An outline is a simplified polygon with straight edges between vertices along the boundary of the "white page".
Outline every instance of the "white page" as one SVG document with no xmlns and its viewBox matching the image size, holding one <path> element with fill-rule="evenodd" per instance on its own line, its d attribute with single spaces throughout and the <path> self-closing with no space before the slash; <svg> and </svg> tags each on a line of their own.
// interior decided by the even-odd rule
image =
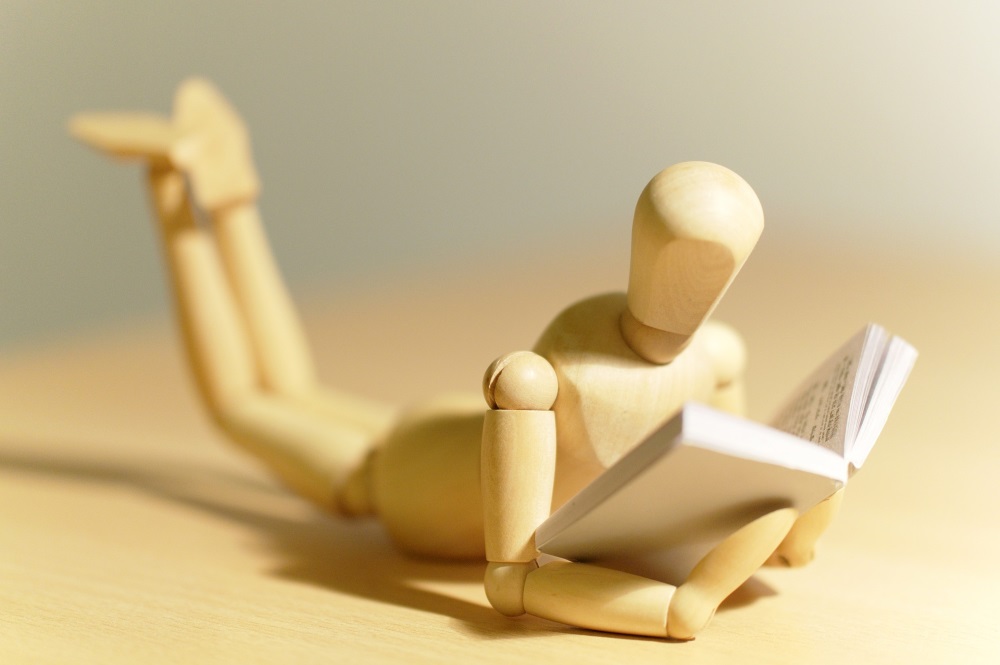
<svg viewBox="0 0 1000 665">
<path fill-rule="evenodd" d="M 799 385 L 771 423 L 772 427 L 826 447 L 845 458 L 851 397 L 854 392 L 862 354 L 871 326 L 866 326 L 834 353 Z"/>
<path fill-rule="evenodd" d="M 866 413 L 875 382 L 884 364 L 890 341 L 890 335 L 883 327 L 876 324 L 867 324 L 862 352 L 853 389 L 849 398 L 850 402 L 845 440 L 845 449 L 844 456 L 849 459 Z"/>
<path fill-rule="evenodd" d="M 850 452 L 848 459 L 853 469 L 859 468 L 863 464 L 883 429 L 892 408 L 910 374 L 918 355 L 916 349 L 900 337 L 893 337 L 887 345 L 866 404 L 858 433 Z"/>
<path fill-rule="evenodd" d="M 846 481 L 847 472 L 845 460 L 830 451 L 754 422 L 692 403 L 657 433 L 642 443 L 544 522 L 535 534 L 539 549 L 553 555 L 578 560 L 669 548 L 685 542 L 719 539 L 744 524 L 776 508 L 791 505 L 803 511 L 830 495 Z"/>
</svg>

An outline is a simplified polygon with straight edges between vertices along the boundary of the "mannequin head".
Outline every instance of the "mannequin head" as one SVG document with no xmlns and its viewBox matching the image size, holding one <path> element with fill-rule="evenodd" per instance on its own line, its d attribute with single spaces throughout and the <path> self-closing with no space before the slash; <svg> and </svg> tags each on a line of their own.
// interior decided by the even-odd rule
<svg viewBox="0 0 1000 665">
<path fill-rule="evenodd" d="M 694 333 L 713 310 L 752 250 L 763 228 L 763 212 L 756 194 L 742 178 L 724 167 L 705 162 L 687 162 L 672 166 L 655 176 L 639 197 L 633 222 L 631 266 L 626 310 L 622 316 L 622 332 L 630 347 L 640 356 L 654 363 L 668 363 L 684 348 Z"/>
</svg>

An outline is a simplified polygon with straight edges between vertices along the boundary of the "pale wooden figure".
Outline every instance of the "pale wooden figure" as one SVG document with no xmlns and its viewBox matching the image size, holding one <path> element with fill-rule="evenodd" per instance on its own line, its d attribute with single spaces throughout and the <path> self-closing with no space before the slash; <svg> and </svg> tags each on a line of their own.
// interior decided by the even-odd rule
<svg viewBox="0 0 1000 665">
<path fill-rule="evenodd" d="M 814 543 L 835 514 L 839 494 L 799 518 L 790 508 L 776 511 L 747 524 L 709 552 L 680 587 L 597 566 L 562 561 L 538 567 L 533 533 L 549 514 L 693 398 L 735 411 L 743 410 L 744 347 L 734 330 L 706 320 L 751 251 L 764 225 L 760 205 L 750 186 L 730 170 L 708 163 L 681 163 L 658 174 L 641 194 L 634 217 L 629 292 L 597 296 L 568 307 L 544 331 L 534 350 L 506 354 L 488 367 L 483 386 L 489 410 L 477 399 L 449 398 L 424 405 L 398 416 L 393 409 L 320 387 L 300 324 L 269 249 L 256 208 L 259 185 L 244 124 L 209 82 L 193 78 L 179 86 L 172 119 L 149 114 L 94 114 L 75 117 L 70 130 L 76 137 L 114 156 L 145 161 L 189 359 L 204 403 L 218 425 L 294 490 L 326 510 L 345 515 L 377 515 L 401 549 L 423 555 L 488 559 L 485 586 L 488 599 L 503 615 L 531 614 L 597 630 L 690 639 L 707 624 L 720 603 L 766 561 L 795 566 L 811 560 Z M 210 229 L 196 222 L 196 207 L 210 219 Z"/>
</svg>

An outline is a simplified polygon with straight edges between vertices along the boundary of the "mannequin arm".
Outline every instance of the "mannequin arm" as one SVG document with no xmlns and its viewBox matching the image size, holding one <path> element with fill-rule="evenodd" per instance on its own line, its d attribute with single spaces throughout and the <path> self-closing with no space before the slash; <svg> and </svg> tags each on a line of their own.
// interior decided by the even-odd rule
<svg viewBox="0 0 1000 665">
<path fill-rule="evenodd" d="M 556 443 L 554 414 L 550 409 L 558 389 L 556 375 L 545 359 L 527 351 L 503 356 L 490 366 L 484 379 L 484 392 L 491 409 L 485 416 L 482 449 L 482 482 L 488 566 L 484 582 L 487 597 L 496 610 L 509 617 L 527 613 L 580 627 L 615 632 L 665 637 L 667 610 L 675 587 L 626 573 L 578 563 L 554 562 L 538 568 L 535 559 L 538 554 L 534 541 L 535 530 L 549 514 L 554 480 Z"/>
<path fill-rule="evenodd" d="M 482 450 L 482 478 L 487 560 L 485 587 L 488 600 L 500 613 L 513 617 L 525 613 L 585 628 L 630 634 L 690 639 L 707 625 L 719 604 L 767 560 L 786 536 L 798 514 L 791 508 L 774 511 L 744 526 L 715 547 L 695 567 L 684 584 L 679 587 L 598 566 L 560 561 L 537 567 L 534 532 L 548 514 L 555 469 L 556 438 L 554 413 L 548 410 L 554 402 L 558 388 L 556 374 L 544 358 L 526 351 L 503 356 L 491 365 L 484 378 L 484 393 L 491 408 L 484 423 Z"/>
<path fill-rule="evenodd" d="M 488 599 L 499 612 L 512 617 L 524 613 L 523 592 L 526 576 L 536 568 L 534 532 L 550 512 L 554 480 L 556 451 L 555 414 L 550 409 L 556 398 L 558 383 L 554 370 L 545 359 L 531 352 L 516 352 L 499 358 L 488 369 L 484 378 L 484 393 L 491 410 L 486 413 L 483 432 L 481 462 L 481 483 L 483 498 L 486 556 L 488 561 L 485 584 Z"/>
</svg>

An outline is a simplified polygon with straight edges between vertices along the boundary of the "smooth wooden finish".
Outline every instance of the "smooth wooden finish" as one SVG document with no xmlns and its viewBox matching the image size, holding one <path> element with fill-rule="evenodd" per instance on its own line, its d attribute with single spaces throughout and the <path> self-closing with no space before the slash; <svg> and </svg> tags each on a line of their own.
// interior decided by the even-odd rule
<svg viewBox="0 0 1000 665">
<path fill-rule="evenodd" d="M 708 321 L 704 326 L 706 343 L 709 355 L 712 359 L 717 383 L 715 390 L 707 401 L 714 407 L 739 415 L 745 415 L 747 410 L 744 376 L 747 364 L 747 351 L 744 341 L 738 332 L 730 326 L 717 321 Z"/>
<path fill-rule="evenodd" d="M 526 410 L 547 410 L 551 408 L 558 394 L 558 379 L 552 366 L 542 357 L 531 352 L 521 351 L 502 355 L 488 367 L 484 375 L 483 384 L 484 397 L 490 409 Z"/>
<path fill-rule="evenodd" d="M 633 221 L 631 266 L 628 293 L 628 315 L 623 318 L 622 329 L 634 351 L 649 361 L 661 363 L 671 361 L 685 346 L 687 341 L 714 309 L 755 245 L 763 229 L 764 219 L 760 203 L 752 189 L 742 178 L 724 167 L 704 162 L 687 162 L 670 167 L 654 177 L 639 197 Z"/>
<path fill-rule="evenodd" d="M 596 630 L 660 637 L 666 637 L 668 628 L 667 613 L 676 587 L 632 574 L 585 564 L 558 561 L 547 564 L 528 574 L 524 590 L 524 606 L 526 611 L 533 615 L 573 625 Z"/>
<path fill-rule="evenodd" d="M 372 459 L 372 490 L 376 514 L 398 547 L 412 554 L 442 558 L 483 560 L 485 556 L 484 541 L 483 508 L 480 486 L 481 444 L 484 422 L 484 407 L 481 395 L 453 395 L 422 403 L 405 412 L 375 452 Z"/>
<path fill-rule="evenodd" d="M 490 365 L 483 382 L 488 414 L 460 399 L 444 399 L 410 410 L 394 423 L 369 409 L 344 417 L 354 403 L 317 411 L 317 402 L 335 403 L 335 393 L 319 393 L 305 336 L 270 251 L 255 205 L 259 184 L 244 123 L 208 81 L 190 79 L 178 88 L 169 132 L 153 121 L 90 117 L 74 122 L 76 136 L 111 154 L 136 156 L 146 162 L 189 358 L 208 410 L 221 429 L 298 493 L 329 512 L 378 516 L 397 545 L 411 553 L 459 559 L 485 557 L 492 563 L 530 564 L 537 555 L 533 533 L 548 514 L 646 437 L 689 399 L 708 400 L 734 410 L 742 409 L 743 346 L 732 329 L 703 324 L 754 247 L 764 221 L 753 189 L 728 169 L 699 161 L 673 166 L 656 175 L 640 196 L 634 218 L 629 293 L 592 297 L 570 306 L 555 318 L 532 351 L 507 354 Z M 521 607 L 576 625 L 643 635 L 664 635 L 663 614 L 670 603 L 670 636 L 689 639 L 706 625 L 719 604 L 770 556 L 791 527 L 795 515 L 779 511 L 740 530 L 707 555 L 671 600 L 662 583 L 586 567 L 560 566 L 524 574 L 526 567 L 490 568 L 485 581 L 502 614 L 517 614 Z M 194 222 L 194 202 L 212 218 L 211 233 Z M 809 536 L 830 519 L 810 522 Z"/>
<path fill-rule="evenodd" d="M 256 200 L 259 194 L 260 182 L 251 157 L 249 139 L 245 125 L 238 114 L 212 84 L 203 79 L 191 78 L 181 83 L 175 96 L 173 122 L 183 139 L 172 152 L 172 161 L 189 175 L 195 199 L 202 208 L 208 211 L 217 211 L 226 207 Z"/>
<path fill-rule="evenodd" d="M 341 424 L 318 418 L 291 401 L 275 395 L 262 393 L 260 365 L 256 361 L 245 317 L 231 291 L 222 257 L 241 258 L 239 250 L 219 256 L 211 236 L 194 222 L 189 207 L 184 180 L 180 173 L 167 168 L 151 167 L 150 188 L 163 236 L 179 315 L 191 365 L 210 413 L 223 430 L 297 492 L 329 511 L 337 509 L 338 494 L 349 473 L 357 467 L 371 445 L 371 433 L 347 423 Z M 271 299 L 259 298 L 252 300 L 274 315 Z M 282 358 L 298 355 L 293 345 L 291 353 L 256 354 Z M 265 350 L 277 340 L 264 338 L 256 347 Z M 266 273 L 255 286 L 266 286 Z M 307 388 L 304 379 L 298 388 Z"/>
<path fill-rule="evenodd" d="M 171 153 L 180 140 L 181 136 L 176 127 L 167 119 L 157 114 L 145 113 L 106 113 L 102 114 L 79 114 L 70 120 L 69 132 L 76 138 L 114 156 L 125 159 L 144 158 L 166 162 L 170 160 Z"/>
<path fill-rule="evenodd" d="M 664 422 L 664 414 L 674 413 L 686 400 L 710 400 L 718 382 L 714 374 L 713 345 L 707 344 L 708 329 L 700 330 L 683 354 L 670 364 L 654 365 L 641 358 L 629 347 L 619 330 L 619 321 L 626 306 L 625 293 L 612 293 L 582 300 L 561 312 L 542 334 L 533 350 L 551 363 L 558 377 L 559 393 L 553 408 L 556 414 L 559 463 L 554 491 L 554 507 L 558 507 Z"/>
<path fill-rule="evenodd" d="M 555 415 L 550 410 L 557 396 L 558 383 L 555 371 L 545 359 L 531 352 L 516 352 L 500 357 L 487 368 L 483 381 L 485 400 L 494 409 L 486 413 L 483 426 L 480 480 L 484 511 L 485 554 L 490 563 L 525 563 L 533 561 L 538 555 L 534 540 L 535 531 L 550 513 L 556 466 L 556 442 Z M 515 575 L 507 580 L 516 586 L 511 595 L 519 600 L 524 580 L 523 575 Z M 502 584 L 498 573 L 488 569 L 487 585 Z M 505 596 L 499 611 L 505 615 L 513 605 Z M 501 595 L 495 591 L 487 596 L 492 599 Z"/>
<path fill-rule="evenodd" d="M 659 364 L 667 363 L 675 359 L 680 353 L 686 349 L 692 338 L 691 334 L 666 331 L 656 327 L 645 325 L 634 316 L 630 309 L 626 308 L 622 313 L 620 319 L 620 332 L 630 348 L 647 361 Z"/>
<path fill-rule="evenodd" d="M 218 417 L 222 428 L 232 440 L 261 462 L 289 487 L 324 510 L 337 511 L 341 489 L 350 473 L 359 466 L 370 449 L 371 442 L 366 433 L 347 426 L 340 426 L 302 411 L 297 404 L 268 396 L 250 394 L 231 405 L 227 405 Z"/>
<path fill-rule="evenodd" d="M 524 562 L 534 560 L 538 554 L 534 540 L 534 532 L 550 513 L 556 464 L 555 415 L 550 411 L 494 411 L 486 412 L 483 432 L 482 473 L 481 477 L 484 511 L 485 551 L 487 560 L 493 562 Z"/>
<path fill-rule="evenodd" d="M 217 256 L 211 237 L 198 227 L 191 212 L 183 175 L 169 168 L 151 167 L 148 176 L 149 190 L 162 237 L 177 310 L 190 364 L 202 396 L 212 414 L 218 419 L 226 406 L 237 401 L 255 385 L 256 375 L 249 338 L 245 334 L 239 312 L 228 291 L 222 265 Z"/>
<path fill-rule="evenodd" d="M 770 565 L 779 565 L 798 567 L 806 565 L 814 559 L 818 540 L 830 526 L 840 510 L 846 489 L 843 488 L 824 501 L 812 508 L 797 519 L 794 525 L 774 552 L 769 561 Z"/>
<path fill-rule="evenodd" d="M 484 579 L 484 591 L 487 599 L 492 607 L 504 616 L 513 617 L 524 615 L 526 611 L 524 604 L 524 591 L 527 575 L 538 568 L 537 562 L 533 559 L 525 562 L 488 562 Z"/>
<path fill-rule="evenodd" d="M 282 280 L 272 255 L 255 205 L 244 203 L 227 207 L 212 213 L 214 236 L 236 300 L 243 314 L 249 337 L 253 343 L 262 386 L 270 391 L 286 394 L 296 394 L 313 391 L 316 383 L 311 355 L 295 309 Z"/>
<path fill-rule="evenodd" d="M 295 491 L 326 510 L 355 514 L 371 508 L 366 485 L 348 484 L 390 422 L 392 410 L 318 388 L 303 332 L 268 246 L 253 202 L 259 190 L 245 129 L 237 114 L 209 83 L 196 78 L 182 83 L 176 96 L 174 117 L 169 122 L 140 114 L 83 115 L 71 121 L 71 131 L 82 140 L 110 154 L 146 160 L 150 195 L 161 234 L 189 363 L 207 409 L 219 427 Z M 193 213 L 193 196 L 213 220 L 213 234 L 198 224 Z"/>
<path fill-rule="evenodd" d="M 788 508 L 774 511 L 757 519 L 738 530 L 713 549 L 699 561 L 683 584 L 678 587 L 670 604 L 667 625 L 669 636 L 678 639 L 691 639 L 706 626 L 714 615 L 717 607 L 755 572 L 772 554 L 792 527 L 798 515 L 793 508 Z"/>
<path fill-rule="evenodd" d="M 995 663 L 1000 655 L 996 602 L 1000 595 L 1000 530 L 994 528 L 1000 453 L 991 432 L 1000 356 L 994 352 L 996 313 L 982 304 L 1000 300 L 1000 266 L 947 261 L 940 255 L 843 253 L 814 245 L 788 246 L 776 239 L 763 244 L 718 312 L 745 334 L 752 358 L 747 379 L 752 417 L 765 420 L 805 369 L 870 316 L 910 335 L 923 355 L 868 463 L 852 480 L 840 516 L 820 542 L 816 560 L 804 569 L 764 568 L 727 600 L 697 640 L 681 643 L 595 633 L 528 616 L 510 620 L 492 610 L 483 592 L 484 563 L 439 562 L 400 554 L 377 523 L 330 519 L 284 490 L 242 455 L 234 454 L 194 401 L 176 332 L 165 316 L 0 349 L 0 657 L 4 665 L 74 663 L 278 662 L 319 663 L 637 663 L 874 663 Z M 305 303 L 304 321 L 316 347 L 319 374 L 346 390 L 398 404 L 465 385 L 481 410 L 478 383 L 487 360 L 533 339 L 540 322 L 580 291 L 594 292 L 621 282 L 628 257 L 610 229 L 592 245 L 525 257 L 526 269 L 504 282 L 520 299 L 486 298 L 496 273 L 451 265 L 440 274 L 409 274 L 390 288 L 369 286 L 346 293 L 331 285 Z M 392 345 L 389 330 L 406 328 L 409 345 Z"/>
</svg>

